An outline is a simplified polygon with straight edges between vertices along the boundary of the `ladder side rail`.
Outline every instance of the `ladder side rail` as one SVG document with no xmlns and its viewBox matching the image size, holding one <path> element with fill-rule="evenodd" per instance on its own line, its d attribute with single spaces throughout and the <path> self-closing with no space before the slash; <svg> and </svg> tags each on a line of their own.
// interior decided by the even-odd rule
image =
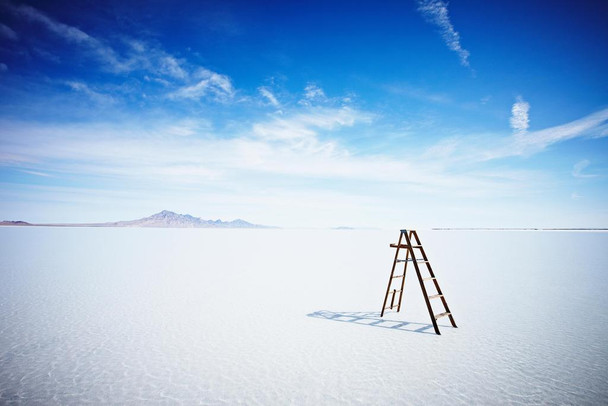
<svg viewBox="0 0 608 406">
<path fill-rule="evenodd" d="M 381 317 L 383 317 L 384 312 L 386 308 L 386 305 L 390 290 L 395 269 L 397 262 L 399 251 L 399 247 L 401 243 L 402 239 L 402 234 L 400 234 L 400 235 L 395 254 L 394 260 L 389 278 L 385 296 L 381 312 Z"/>
<path fill-rule="evenodd" d="M 433 279 L 434 277 L 433 282 L 438 294 L 441 295 L 440 299 L 444 307 L 445 311 L 449 313 L 448 317 L 453 327 L 457 327 L 451 312 L 444 295 L 436 278 L 429 263 L 427 263 L 428 269 L 429 267 L 429 273 L 432 275 Z"/>
<path fill-rule="evenodd" d="M 406 233 L 406 237 L 407 245 L 410 247 L 407 249 L 411 251 L 412 259 L 414 259 L 413 263 L 415 268 L 416 272 L 422 291 L 425 302 L 433 325 L 436 334 L 440 335 L 441 334 L 438 327 L 436 319 L 425 287 L 416 258 L 414 254 L 412 245 L 409 237 Z"/>
<path fill-rule="evenodd" d="M 429 260 L 421 243 L 416 231 L 412 230 L 410 237 L 410 242 L 412 238 L 412 234 L 415 239 L 418 246 L 420 246 L 419 250 L 424 262 L 423 262 L 427 267 L 427 269 L 429 273 L 432 278 L 435 278 L 435 275 L 433 271 Z M 437 284 L 436 280 L 434 280 L 436 287 L 439 288 L 438 284 Z M 438 290 L 438 294 L 442 294 L 442 292 Z"/>
<path fill-rule="evenodd" d="M 401 282 L 401 290 L 398 303 L 397 312 L 399 312 L 401 308 L 403 294 L 404 292 L 404 287 L 406 274 L 409 256 L 410 254 L 409 250 L 406 250 L 406 256 L 404 264 L 402 281 Z"/>
<path fill-rule="evenodd" d="M 451 312 L 438 282 L 435 275 L 430 263 L 427 257 L 423 247 L 421 247 L 420 250 L 423 257 L 426 262 L 427 267 L 430 275 L 433 279 L 433 282 L 438 294 L 441 295 L 440 298 L 446 312 L 449 313 L 448 317 L 453 327 L 457 327 Z M 422 245 L 416 231 L 413 231 L 417 244 L 422 246 Z"/>
<path fill-rule="evenodd" d="M 401 285 L 401 291 L 398 306 L 397 312 L 399 312 L 401 308 L 402 298 L 404 291 L 405 278 L 407 269 L 408 262 L 412 262 L 417 260 L 414 258 L 410 259 L 410 249 L 406 250 L 406 257 L 404 261 L 403 278 Z M 411 247 L 411 241 L 412 233 L 415 231 L 411 230 L 409 232 L 410 244 L 407 245 Z M 401 234 L 408 233 L 408 230 L 401 230 Z"/>
</svg>

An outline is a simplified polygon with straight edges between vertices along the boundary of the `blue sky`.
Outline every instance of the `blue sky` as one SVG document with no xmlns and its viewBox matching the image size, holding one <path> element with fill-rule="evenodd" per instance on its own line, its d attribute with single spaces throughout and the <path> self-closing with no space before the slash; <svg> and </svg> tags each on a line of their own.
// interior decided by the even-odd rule
<svg viewBox="0 0 608 406">
<path fill-rule="evenodd" d="M 94 2 L 0 1 L 0 218 L 44 222 L 108 221 L 142 217 L 164 209 L 215 219 L 244 218 L 253 222 L 283 226 L 327 227 L 343 225 L 369 227 L 608 227 L 608 31 L 606 2 L 444 1 L 331 2 L 129 1 Z"/>
</svg>

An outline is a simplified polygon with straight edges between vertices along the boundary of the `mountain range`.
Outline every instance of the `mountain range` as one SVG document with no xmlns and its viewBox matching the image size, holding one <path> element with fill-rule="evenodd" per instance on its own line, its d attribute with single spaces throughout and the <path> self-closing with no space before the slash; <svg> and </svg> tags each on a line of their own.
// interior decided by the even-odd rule
<svg viewBox="0 0 608 406">
<path fill-rule="evenodd" d="M 180 214 L 166 210 L 160 212 L 144 218 L 133 220 L 112 222 L 100 223 L 64 223 L 42 224 L 35 224 L 22 221 L 1 221 L 0 225 L 9 226 L 41 226 L 86 227 L 141 227 L 164 228 L 272 228 L 268 226 L 253 224 L 241 219 L 237 219 L 232 221 L 212 220 L 206 220 L 186 214 Z"/>
</svg>

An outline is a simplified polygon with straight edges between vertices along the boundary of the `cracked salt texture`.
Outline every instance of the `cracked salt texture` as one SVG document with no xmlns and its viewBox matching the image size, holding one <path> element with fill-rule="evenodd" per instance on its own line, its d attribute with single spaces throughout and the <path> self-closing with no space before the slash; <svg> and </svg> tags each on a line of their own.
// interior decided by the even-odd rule
<svg viewBox="0 0 608 406">
<path fill-rule="evenodd" d="M 441 336 L 434 335 L 414 272 L 409 269 L 402 312 L 378 317 L 394 253 L 387 245 L 397 239 L 399 231 L 140 229 L 0 228 L 0 404 L 55 404 L 114 403 L 146 404 L 199 403 L 212 405 L 325 404 L 608 404 L 608 317 L 606 311 L 608 299 L 608 233 L 465 231 L 419 231 L 420 237 L 459 327 L 453 330 L 446 319 L 440 319 Z"/>
</svg>

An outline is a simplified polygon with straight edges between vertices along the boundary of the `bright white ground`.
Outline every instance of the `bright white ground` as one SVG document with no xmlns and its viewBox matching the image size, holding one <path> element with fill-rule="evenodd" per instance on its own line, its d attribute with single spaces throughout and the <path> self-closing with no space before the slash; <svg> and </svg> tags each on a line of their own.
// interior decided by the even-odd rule
<svg viewBox="0 0 608 406">
<path fill-rule="evenodd" d="M 398 238 L 398 231 L 21 228 L 0 228 L 0 403 L 49 404 L 119 403 L 144 404 L 164 403 L 270 405 L 371 404 L 608 404 L 608 233 L 448 231 L 420 231 L 420 236 L 459 327 L 452 329 L 447 318 L 440 319 L 441 336 L 434 335 L 414 272 L 409 271 L 403 311 L 378 318 L 394 252 L 387 246 Z"/>
</svg>

